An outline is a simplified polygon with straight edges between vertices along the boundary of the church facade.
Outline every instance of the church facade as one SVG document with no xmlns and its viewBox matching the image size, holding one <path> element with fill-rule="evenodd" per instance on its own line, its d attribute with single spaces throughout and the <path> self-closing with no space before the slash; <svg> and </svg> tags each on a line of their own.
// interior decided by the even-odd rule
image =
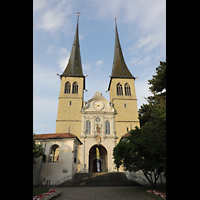
<svg viewBox="0 0 200 200">
<path fill-rule="evenodd" d="M 58 184 L 72 177 L 76 173 L 105 172 L 110 172 L 117 171 L 114 165 L 113 158 L 113 149 L 120 140 L 122 136 L 136 126 L 140 127 L 138 116 L 137 103 L 135 88 L 135 78 L 129 70 L 124 59 L 118 35 L 117 25 L 115 25 L 115 46 L 112 70 L 108 86 L 108 90 L 110 94 L 110 100 L 105 99 L 100 92 L 96 92 L 92 98 L 87 101 L 83 99 L 85 88 L 86 75 L 83 74 L 80 50 L 78 24 L 79 17 L 78 15 L 76 30 L 70 56 L 68 63 L 64 71 L 60 76 L 61 81 L 58 107 L 56 125 L 56 129 L 54 134 L 42 134 L 36 135 L 36 141 L 45 143 L 46 147 L 45 152 L 47 156 L 47 162 L 43 164 L 39 161 L 34 167 L 34 172 L 38 178 L 35 178 L 35 183 L 46 184 L 45 180 L 51 180 L 51 184 Z M 56 159 L 53 165 L 63 163 L 61 167 L 49 167 L 52 172 L 48 172 L 48 165 L 52 164 L 52 159 Z M 70 152 L 70 154 L 63 156 L 65 152 Z M 48 135 L 44 140 L 44 135 Z"/>
</svg>

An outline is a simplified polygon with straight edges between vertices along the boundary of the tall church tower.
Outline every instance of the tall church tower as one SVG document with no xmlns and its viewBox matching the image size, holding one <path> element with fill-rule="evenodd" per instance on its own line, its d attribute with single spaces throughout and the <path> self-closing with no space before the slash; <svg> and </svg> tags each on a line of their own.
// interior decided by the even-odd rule
<svg viewBox="0 0 200 200">
<path fill-rule="evenodd" d="M 117 29 L 116 18 L 115 19 L 115 26 L 116 30 L 115 35 L 115 40 L 114 55 L 112 71 L 108 88 L 108 91 L 110 91 L 110 100 L 114 105 L 115 110 L 116 109 L 117 113 L 115 116 L 115 126 L 116 134 L 119 138 L 120 137 L 130 130 L 135 128 L 135 126 L 141 127 L 140 126 L 138 115 L 137 102 L 135 88 L 135 77 L 132 75 L 127 66 L 124 59 L 120 43 Z"/>
<path fill-rule="evenodd" d="M 80 112 L 83 105 L 83 93 L 85 89 L 85 76 L 83 75 L 81 58 L 79 41 L 78 26 L 79 16 L 78 14 L 77 21 L 77 25 L 74 39 L 69 60 L 67 65 L 64 71 L 60 76 L 61 81 L 59 101 L 57 114 L 56 127 L 56 133 L 64 133 L 69 132 L 74 134 L 78 136 L 81 135 L 81 123 L 82 117 Z"/>
</svg>

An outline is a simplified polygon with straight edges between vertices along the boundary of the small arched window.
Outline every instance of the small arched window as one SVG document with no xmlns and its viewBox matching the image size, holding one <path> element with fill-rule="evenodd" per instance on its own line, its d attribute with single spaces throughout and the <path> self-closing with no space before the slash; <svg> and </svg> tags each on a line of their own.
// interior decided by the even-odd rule
<svg viewBox="0 0 200 200">
<path fill-rule="evenodd" d="M 86 134 L 90 134 L 91 132 L 91 123 L 88 119 L 86 122 Z"/>
<path fill-rule="evenodd" d="M 75 82 L 73 83 L 72 94 L 78 94 L 78 86 L 77 82 Z"/>
<path fill-rule="evenodd" d="M 65 93 L 70 94 L 71 86 L 72 85 L 68 82 L 66 82 L 65 85 Z"/>
<path fill-rule="evenodd" d="M 52 145 L 50 149 L 49 162 L 57 162 L 59 159 L 59 146 L 55 144 L 53 145 Z"/>
<path fill-rule="evenodd" d="M 117 85 L 117 95 L 123 95 L 123 89 L 121 84 L 119 82 Z"/>
<path fill-rule="evenodd" d="M 106 134 L 110 134 L 110 122 L 108 121 L 106 121 Z"/>
<path fill-rule="evenodd" d="M 125 90 L 125 95 L 130 96 L 131 96 L 131 89 L 129 84 L 127 82 L 124 86 Z"/>
</svg>

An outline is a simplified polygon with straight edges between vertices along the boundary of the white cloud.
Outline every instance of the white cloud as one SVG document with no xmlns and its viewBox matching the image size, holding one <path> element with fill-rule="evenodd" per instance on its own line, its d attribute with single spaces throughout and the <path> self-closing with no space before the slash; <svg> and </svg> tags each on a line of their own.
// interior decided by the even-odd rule
<svg viewBox="0 0 200 200">
<path fill-rule="evenodd" d="M 33 11 L 38 11 L 45 7 L 47 3 L 46 0 L 34 0 L 33 3 Z"/>
<path fill-rule="evenodd" d="M 48 133 L 53 131 L 51 130 L 55 130 L 56 120 L 57 115 L 58 99 L 56 98 L 49 98 L 45 97 L 33 96 L 33 129 L 35 133 Z"/>
<path fill-rule="evenodd" d="M 40 27 L 47 30 L 55 30 L 59 28 L 61 25 L 62 27 L 62 25 L 64 21 L 63 22 L 64 14 L 62 13 L 57 13 L 57 11 L 53 10 L 51 11 L 47 11 L 44 15 L 42 21 L 42 23 L 38 26 Z"/>
<path fill-rule="evenodd" d="M 64 59 L 64 57 L 59 59 L 58 63 L 59 61 L 59 67 L 61 70 L 61 72 L 63 72 L 67 65 L 68 64 L 69 56 L 65 57 Z"/>
<path fill-rule="evenodd" d="M 56 77 L 56 73 L 57 75 L 56 70 L 55 70 L 51 68 L 45 68 L 44 66 L 33 63 L 33 94 L 36 95 L 42 96 L 45 95 L 49 96 L 49 92 L 50 90 L 51 94 L 59 91 L 59 80 L 57 76 Z"/>
<path fill-rule="evenodd" d="M 52 45 L 49 45 L 47 49 L 47 54 L 54 54 L 51 56 L 57 57 L 57 62 L 59 66 L 59 67 L 61 70 L 63 72 L 68 62 L 70 55 L 70 53 L 66 48 L 62 47 L 59 48 Z"/>
<path fill-rule="evenodd" d="M 140 48 L 148 45 L 153 43 L 153 41 L 154 43 L 156 39 L 155 34 L 151 34 L 151 35 L 146 36 L 148 37 L 144 37 L 140 39 L 139 39 L 138 43 L 139 43 L 137 46 L 137 48 Z"/>
<path fill-rule="evenodd" d="M 38 28 L 41 28 L 47 30 L 51 30 L 52 32 L 57 30 L 59 28 L 63 26 L 65 19 L 64 21 L 65 14 L 56 10 L 48 10 L 50 11 L 46 11 L 42 18 L 42 20 L 40 24 L 38 24 Z"/>
<path fill-rule="evenodd" d="M 58 49 L 58 53 L 63 56 L 64 55 L 68 55 L 69 53 L 69 51 L 64 47 L 60 47 L 62 48 Z"/>
<path fill-rule="evenodd" d="M 147 102 L 144 97 L 152 96 L 152 94 L 149 90 L 148 79 L 145 79 L 147 78 L 141 80 L 140 77 L 138 80 L 137 78 L 135 82 L 136 94 L 136 98 L 138 99 L 137 102 L 138 110 L 139 108 L 142 104 L 146 104 Z"/>
<path fill-rule="evenodd" d="M 59 93 L 60 79 L 56 75 L 56 71 L 51 68 L 45 68 L 44 66 L 33 63 L 33 128 L 35 133 L 45 133 L 52 132 L 52 130 L 55 130 L 55 122 L 57 113 L 58 99 Z"/>
<path fill-rule="evenodd" d="M 70 52 L 65 48 L 63 47 L 61 48 L 57 51 L 59 56 L 58 62 L 59 66 L 59 67 L 61 70 L 61 72 L 63 72 L 67 65 L 69 60 L 70 54 Z"/>
<path fill-rule="evenodd" d="M 47 51 L 48 55 L 49 53 L 53 53 L 54 52 L 54 48 L 53 45 L 49 45 Z"/>
<path fill-rule="evenodd" d="M 71 27 L 72 23 L 70 19 L 68 19 L 68 15 L 72 12 L 72 8 L 68 0 L 63 0 L 61 1 L 55 5 L 55 2 L 52 1 L 47 3 L 47 1 L 35 1 L 33 5 L 33 9 L 34 11 L 38 11 L 41 10 L 41 12 L 37 14 L 39 15 L 38 19 L 39 18 L 36 23 L 36 28 L 43 29 L 47 31 L 55 32 L 56 31 L 61 28 L 66 27 L 69 29 L 71 29 Z"/>
<path fill-rule="evenodd" d="M 79 40 L 82 40 L 84 37 L 84 35 L 80 34 L 79 35 Z"/>
<path fill-rule="evenodd" d="M 89 63 L 83 64 L 85 63 L 82 64 L 83 70 L 83 71 L 88 70 L 92 69 L 91 68 L 91 64 Z"/>
<path fill-rule="evenodd" d="M 127 24 L 132 23 L 136 21 L 142 28 L 148 28 L 159 21 L 158 17 L 165 17 L 166 4 L 166 0 L 134 0 L 103 0 L 99 1 L 89 0 L 91 6 L 92 6 L 90 11 L 94 13 L 94 16 L 103 19 L 113 18 L 113 20 L 116 13 L 117 21 L 122 21 Z"/>
<path fill-rule="evenodd" d="M 103 60 L 98 60 L 95 65 L 98 66 L 102 65 L 103 64 Z"/>
<path fill-rule="evenodd" d="M 127 50 L 128 55 L 131 56 L 129 63 L 134 64 L 134 66 L 141 66 L 145 68 L 152 65 L 152 61 L 163 59 L 166 55 L 165 51 L 166 45 L 166 27 L 165 23 L 166 19 L 166 0 L 128 0 L 106 0 L 96 1 L 90 0 L 91 4 L 91 10 L 94 14 L 98 20 L 105 20 L 114 19 L 115 12 L 116 14 L 119 34 L 120 35 L 127 38 L 125 42 L 130 46 L 124 49 L 124 54 Z M 123 32 L 123 28 L 128 31 L 125 33 Z M 144 66 L 144 64 L 148 64 L 148 66 Z M 153 66 L 154 68 L 157 66 Z"/>
</svg>

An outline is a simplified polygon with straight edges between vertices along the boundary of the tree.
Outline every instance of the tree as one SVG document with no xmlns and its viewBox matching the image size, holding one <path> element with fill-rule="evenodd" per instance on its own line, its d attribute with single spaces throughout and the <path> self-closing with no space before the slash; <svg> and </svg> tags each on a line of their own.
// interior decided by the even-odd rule
<svg viewBox="0 0 200 200">
<path fill-rule="evenodd" d="M 148 81 L 151 86 L 149 88 L 153 94 L 153 96 L 148 96 L 150 97 L 144 98 L 147 100 L 148 104 L 143 104 L 139 110 L 139 116 L 142 133 L 147 133 L 152 137 L 150 133 L 151 132 L 155 134 L 159 137 L 159 140 L 157 140 L 157 151 L 159 152 L 160 157 L 162 157 L 162 162 L 164 175 L 166 178 L 166 59 L 164 62 L 160 61 L 160 65 L 156 68 L 156 75 L 154 75 L 152 79 Z"/>
<path fill-rule="evenodd" d="M 157 92 L 155 93 L 162 92 L 164 90 L 166 90 L 166 61 L 160 61 L 160 65 L 156 68 L 156 72 L 157 74 L 152 76 L 154 77 L 150 80 L 148 80 L 149 83 L 147 84 L 152 85 L 152 86 L 148 88 L 152 91 L 150 92 Z"/>
<path fill-rule="evenodd" d="M 160 62 L 160 66 L 156 68 L 157 71 L 157 75 L 153 76 L 153 79 L 149 80 L 149 84 L 153 84 L 150 88 L 153 95 L 144 99 L 149 103 L 143 104 L 139 110 L 139 116 L 141 128 L 135 127 L 135 130 L 130 130 L 130 136 L 124 141 L 120 141 L 113 150 L 114 162 L 118 169 L 122 164 L 127 170 L 132 171 L 137 171 L 142 170 L 145 176 L 154 187 L 162 171 L 166 177 L 166 90 L 166 76 L 165 78 L 166 70 L 166 61 L 164 62 Z"/>
<path fill-rule="evenodd" d="M 140 128 L 136 127 L 135 126 L 135 130 L 130 130 L 130 136 L 126 139 L 128 140 L 120 141 L 113 150 L 114 162 L 118 169 L 122 165 L 122 163 L 126 170 L 133 171 L 137 171 L 142 170 L 145 176 L 150 183 L 154 186 L 156 186 L 156 183 L 159 177 L 161 172 L 166 172 L 166 132 L 164 129 L 165 124 L 165 120 L 164 113 L 160 113 L 163 107 L 159 105 L 154 107 L 152 113 L 154 114 L 152 122 L 147 123 Z M 161 108 L 156 107 L 162 107 Z"/>
<path fill-rule="evenodd" d="M 153 75 L 153 78 L 147 81 L 150 82 L 147 84 L 151 85 L 149 88 L 151 91 L 153 95 L 146 98 L 145 98 L 148 102 L 148 104 L 143 104 L 140 108 L 138 113 L 139 113 L 140 124 L 141 128 L 145 123 L 147 123 L 152 120 L 152 109 L 156 99 L 157 97 L 157 101 L 160 96 L 163 97 L 164 100 L 166 100 L 166 61 L 160 61 L 160 65 L 156 68 L 156 75 Z"/>
<path fill-rule="evenodd" d="M 46 161 L 46 156 L 45 151 L 42 144 L 36 144 L 35 141 L 35 137 L 34 139 L 35 135 L 34 133 L 33 136 L 33 164 L 35 164 L 36 163 L 35 158 L 41 157 L 42 155 L 42 162 L 45 163 Z"/>
</svg>

